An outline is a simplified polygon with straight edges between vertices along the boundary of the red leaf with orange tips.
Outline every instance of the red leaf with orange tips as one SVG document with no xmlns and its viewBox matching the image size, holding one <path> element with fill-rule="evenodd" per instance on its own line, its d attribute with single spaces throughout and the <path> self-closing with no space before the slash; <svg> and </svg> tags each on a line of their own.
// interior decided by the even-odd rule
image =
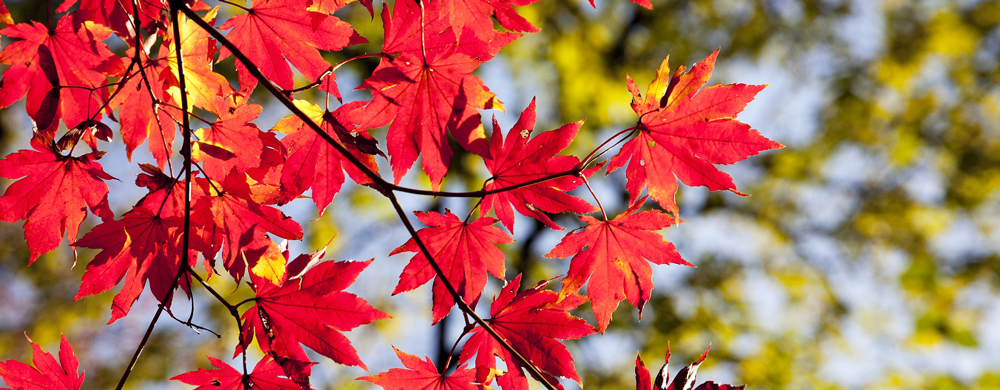
<svg viewBox="0 0 1000 390">
<path fill-rule="evenodd" d="M 2 0 L 0 0 L 0 22 L 10 25 L 14 24 L 14 22 L 9 11 Z"/>
<path fill-rule="evenodd" d="M 607 167 L 610 173 L 628 163 L 627 188 L 633 203 L 644 188 L 648 188 L 648 194 L 667 211 L 676 216 L 678 209 L 674 200 L 678 179 L 690 186 L 705 186 L 712 190 L 729 190 L 740 195 L 731 177 L 714 166 L 714 164 L 730 164 L 743 160 L 764 150 L 775 149 L 783 146 L 762 136 L 756 129 L 734 119 L 765 85 L 718 84 L 702 89 L 712 74 L 718 50 L 684 74 L 685 67 L 680 66 L 670 78 L 668 61 L 664 60 L 648 88 L 645 98 L 641 96 L 637 86 L 628 77 L 628 87 L 633 96 L 632 108 L 639 116 L 638 135 L 624 145 L 619 153 L 611 159 Z"/>
<path fill-rule="evenodd" d="M 195 144 L 193 158 L 197 161 L 202 162 L 201 167 L 207 177 L 224 177 L 233 169 L 240 172 L 245 172 L 260 166 L 266 145 L 276 147 L 279 141 L 271 134 L 260 130 L 253 122 L 263 110 L 262 106 L 248 103 L 246 99 L 235 95 L 215 98 L 211 111 L 217 115 L 217 120 L 210 127 L 196 130 L 195 134 L 198 140 Z"/>
<path fill-rule="evenodd" d="M 371 179 L 349 161 L 333 146 L 308 127 L 297 116 L 289 116 L 275 124 L 275 130 L 289 134 L 282 139 L 281 143 L 289 154 L 283 166 L 281 177 L 281 203 L 288 202 L 312 187 L 312 198 L 321 214 L 339 191 L 345 181 L 345 172 L 358 184 L 371 184 Z M 327 112 L 308 102 L 298 100 L 294 103 L 328 134 L 336 140 L 373 172 L 378 172 L 378 167 L 373 155 L 381 154 L 376 141 L 365 132 L 356 130 L 349 120 L 344 117 L 345 113 L 357 107 L 361 102 L 347 103 L 331 113 Z"/>
<path fill-rule="evenodd" d="M 589 216 L 581 216 L 582 221 L 589 225 L 582 230 L 568 233 L 557 246 L 545 256 L 552 258 L 564 258 L 572 256 L 569 272 L 563 280 L 563 292 L 575 292 L 587 283 L 587 293 L 597 318 L 599 331 L 603 333 L 620 301 L 626 299 L 641 311 L 645 302 L 649 300 L 652 288 L 650 262 L 663 265 L 670 264 L 692 265 L 677 255 L 674 245 L 664 240 L 657 231 L 673 224 L 675 219 L 657 210 L 639 211 L 641 200 L 611 220 L 602 221 Z"/>
<path fill-rule="evenodd" d="M 212 253 L 207 253 L 205 258 L 214 258 L 214 252 L 222 248 L 222 256 L 225 267 L 236 280 L 240 280 L 246 269 L 255 267 L 263 255 L 274 256 L 274 251 L 267 250 L 275 245 L 264 233 L 270 233 L 286 239 L 301 239 L 303 235 L 301 226 L 278 209 L 260 204 L 253 200 L 247 175 L 232 169 L 221 183 L 199 178 L 197 183 L 203 192 L 210 195 L 198 199 L 192 208 L 192 220 L 196 221 L 210 233 L 212 244 Z M 271 276 L 272 282 L 277 282 Z"/>
</svg>

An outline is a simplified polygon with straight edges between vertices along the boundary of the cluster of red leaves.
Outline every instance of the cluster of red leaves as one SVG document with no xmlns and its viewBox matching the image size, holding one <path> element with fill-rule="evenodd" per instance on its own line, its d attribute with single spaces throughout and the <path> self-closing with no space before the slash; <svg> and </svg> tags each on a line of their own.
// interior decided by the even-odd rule
<svg viewBox="0 0 1000 390">
<path fill-rule="evenodd" d="M 312 362 L 303 346 L 340 364 L 366 367 L 343 333 L 388 316 L 346 290 L 371 262 L 322 261 L 323 251 L 292 257 L 273 239 L 301 240 L 303 228 L 277 208 L 309 192 L 321 214 L 349 179 L 390 196 L 419 158 L 433 190 L 419 192 L 436 196 L 454 155 L 449 141 L 482 158 L 490 175 L 477 195 L 479 211 L 463 219 L 451 213 L 417 212 L 417 218 L 427 226 L 391 253 L 414 252 L 392 294 L 410 291 L 434 279 L 432 321 L 439 322 L 456 304 L 471 317 L 491 274 L 506 283 L 490 307 L 490 317 L 467 329 L 458 368 L 448 376 L 428 361 L 396 351 L 405 368 L 361 378 L 389 389 L 421 387 L 471 389 L 497 383 L 505 389 L 528 389 L 528 374 L 554 388 L 559 377 L 581 381 L 562 341 L 605 331 L 618 304 L 625 299 L 641 311 L 652 293 L 651 263 L 688 265 L 658 231 L 679 222 L 674 197 L 678 182 L 738 193 L 731 178 L 716 168 L 780 146 L 734 118 L 763 86 L 717 85 L 704 88 L 715 64 L 716 52 L 687 72 L 683 66 L 671 75 L 665 60 L 643 98 L 630 78 L 626 81 L 639 120 L 620 152 L 607 162 L 607 172 L 626 166 L 631 206 L 613 219 L 582 215 L 603 210 L 571 194 L 605 164 L 559 154 L 571 144 L 584 123 L 580 121 L 534 135 L 534 99 L 506 135 L 494 117 L 491 135 L 483 127 L 480 109 L 504 109 L 499 98 L 472 72 L 524 34 L 539 31 L 515 10 L 537 0 L 398 0 L 380 10 L 385 36 L 378 66 L 359 88 L 370 91 L 372 100 L 349 102 L 333 110 L 299 99 L 287 103 L 294 112 L 266 131 L 253 124 L 263 110 L 250 99 L 261 84 L 287 99 L 295 89 L 292 67 L 318 89 L 341 100 L 333 67 L 321 54 L 367 41 L 348 24 L 332 14 L 351 0 L 253 0 L 249 7 L 235 6 L 236 16 L 217 22 L 218 10 L 195 0 L 179 1 L 188 12 L 173 23 L 169 1 L 65 0 L 57 9 L 55 26 L 34 22 L 16 24 L 0 0 L 0 34 L 14 40 L 0 52 L 0 63 L 9 65 L 0 84 L 0 108 L 24 98 L 35 127 L 30 150 L 16 151 L 0 161 L 0 176 L 14 180 L 0 198 L 0 220 L 23 222 L 31 263 L 67 238 L 72 246 L 100 250 L 87 266 L 76 300 L 123 286 L 113 300 L 110 322 L 124 317 L 148 285 L 154 297 L 168 307 L 177 288 L 190 295 L 200 258 L 209 276 L 220 268 L 238 283 L 247 283 L 256 295 L 240 316 L 226 301 L 241 328 L 237 357 L 255 341 L 265 357 L 249 373 L 210 357 L 215 369 L 191 372 L 173 378 L 200 388 L 265 389 L 308 388 Z M 551 213 L 579 214 L 583 228 L 571 231 L 546 257 L 572 259 L 560 291 L 549 290 L 547 280 L 521 292 L 520 275 L 507 283 L 502 246 L 514 240 L 495 223 L 513 232 L 515 211 L 558 230 Z M 98 161 L 116 134 L 123 140 L 128 157 L 145 142 L 153 159 L 134 180 L 146 196 L 118 217 L 108 205 L 108 175 Z M 0 377 L 17 388 L 80 388 L 76 358 L 64 337 L 59 365 L 35 344 L 34 367 L 11 361 L 0 363 Z M 213 67 L 228 56 L 238 57 L 236 87 Z M 570 312 L 589 300 L 597 320 L 596 328 Z M 102 220 L 81 238 L 77 236 L 88 209 Z M 122 58 L 111 52 L 105 42 L 115 37 L 128 47 Z M 385 152 L 368 131 L 388 125 Z M 691 378 L 669 388 L 690 390 L 699 361 L 685 370 Z M 379 177 L 378 157 L 387 158 L 394 178 Z M 175 151 L 178 133 L 192 142 L 178 147 L 184 167 L 179 169 Z M 664 210 L 647 209 L 643 189 Z M 189 116 L 203 122 L 204 128 L 185 129 Z M 203 12 L 201 20 L 187 19 L 191 9 Z M 372 1 L 360 0 L 374 16 Z M 705 384 L 696 389 L 732 388 Z"/>
</svg>

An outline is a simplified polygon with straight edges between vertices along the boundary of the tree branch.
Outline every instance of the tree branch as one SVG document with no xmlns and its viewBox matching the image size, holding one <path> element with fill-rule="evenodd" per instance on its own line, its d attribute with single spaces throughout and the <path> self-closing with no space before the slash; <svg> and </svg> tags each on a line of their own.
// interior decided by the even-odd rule
<svg viewBox="0 0 1000 390">
<path fill-rule="evenodd" d="M 460 310 L 472 317 L 476 323 L 482 327 L 514 357 L 528 368 L 529 372 L 549 390 L 558 390 L 555 386 L 548 382 L 539 369 L 529 360 L 522 355 L 514 348 L 467 304 L 447 278 L 440 267 L 434 259 L 406 215 L 394 193 L 391 190 L 386 193 L 401 220 L 425 257 L 434 270 L 437 277 L 446 288 Z"/>
<path fill-rule="evenodd" d="M 184 167 L 185 171 L 185 207 L 182 250 L 177 273 L 172 282 L 164 301 L 160 303 L 140 343 L 123 373 L 115 390 L 121 390 L 124 386 L 141 353 L 148 341 L 160 316 L 171 299 L 174 290 L 177 286 L 187 267 L 187 258 L 190 247 L 191 205 L 191 185 L 190 122 L 187 114 L 188 108 L 179 25 L 179 12 L 177 6 L 184 7 L 180 0 L 170 0 L 171 12 L 171 23 L 173 27 L 176 54 L 178 63 L 179 83 L 183 112 L 183 128 L 185 144 L 181 151 L 185 161 Z"/>
</svg>

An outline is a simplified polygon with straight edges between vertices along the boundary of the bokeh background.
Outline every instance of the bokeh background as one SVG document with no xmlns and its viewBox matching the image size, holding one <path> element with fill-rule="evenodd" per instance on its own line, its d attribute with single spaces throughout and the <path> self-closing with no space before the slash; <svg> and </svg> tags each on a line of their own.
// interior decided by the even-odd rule
<svg viewBox="0 0 1000 390">
<path fill-rule="evenodd" d="M 669 341 L 676 369 L 713 345 L 699 378 L 749 384 L 750 389 L 1000 389 L 1000 2 L 977 0 L 658 0 L 651 12 L 624 0 L 599 0 L 593 9 L 584 1 L 544 0 L 519 10 L 543 31 L 521 38 L 478 72 L 508 108 L 496 117 L 506 131 L 533 96 L 538 98 L 540 131 L 584 118 L 588 120 L 570 152 L 584 154 L 615 132 L 635 123 L 624 81 L 628 73 L 643 87 L 667 54 L 673 66 L 692 64 L 721 48 L 719 63 L 710 83 L 770 84 L 738 118 L 786 147 L 725 168 L 751 198 L 684 187 L 677 196 L 684 223 L 663 232 L 696 268 L 656 267 L 654 296 L 639 321 L 635 308 L 621 304 L 606 335 L 569 343 L 586 389 L 631 389 L 636 352 L 655 370 Z M 49 254 L 28 268 L 21 230 L 17 224 L 0 224 L 0 359 L 29 359 L 30 350 L 23 333 L 53 351 L 61 332 L 75 345 L 90 388 L 112 388 L 146 327 L 156 303 L 144 296 L 128 317 L 106 327 L 112 293 L 72 302 L 86 261 L 95 254 L 81 250 L 77 266 L 68 248 Z M 393 284 L 409 256 L 386 256 L 408 238 L 386 202 L 370 190 L 349 186 L 321 217 L 306 199 L 282 208 L 306 226 L 307 241 L 293 244 L 293 251 L 317 250 L 335 236 L 328 259 L 376 259 L 352 290 L 395 317 L 349 334 L 373 373 L 398 364 L 388 345 L 441 360 L 464 324 L 460 317 L 429 327 L 430 289 L 390 297 L 385 287 Z M 205 355 L 228 358 L 235 343 L 233 324 L 208 298 L 197 292 L 193 304 L 177 304 L 173 312 L 222 334 L 222 340 L 164 319 L 143 354 L 129 386 L 144 389 L 186 388 L 163 379 L 208 364 Z M 516 222 L 513 244 L 507 246 L 508 278 L 524 272 L 527 285 L 566 272 L 568 261 L 542 258 L 563 236 L 523 217 Z M 136 170 L 117 149 L 101 161 L 121 182 L 111 183 L 113 208 L 121 214 L 141 196 L 131 184 Z M 0 150 L 4 155 L 27 146 L 31 125 L 19 105 L 0 111 Z M 379 49 L 380 22 L 354 3 L 339 13 L 373 43 L 329 56 L 332 61 Z M 314 380 L 317 388 L 370 388 L 352 379 L 368 373 L 356 367 L 341 367 L 323 359 Z M 479 189 L 486 169 L 476 159 L 459 157 L 446 189 Z M 595 181 L 603 204 L 615 215 L 625 208 L 624 176 L 619 173 Z M 468 211 L 465 200 L 406 198 L 407 209 Z M 42 1 L 7 1 L 16 21 L 45 20 Z M 353 88 L 376 63 L 357 61 L 337 76 L 344 90 Z M 239 301 L 249 292 L 214 277 L 215 286 Z M 268 107 L 258 125 L 264 130 L 288 112 Z M 555 221 L 571 228 L 579 226 L 574 217 L 562 216 Z M 419 186 L 424 179 L 412 174 L 407 180 Z M 231 73 L 232 59 L 218 66 Z M 347 99 L 364 99 L 364 93 L 348 94 Z M 578 315 L 592 319 L 588 305 Z M 487 298 L 500 284 L 493 279 Z"/>
</svg>

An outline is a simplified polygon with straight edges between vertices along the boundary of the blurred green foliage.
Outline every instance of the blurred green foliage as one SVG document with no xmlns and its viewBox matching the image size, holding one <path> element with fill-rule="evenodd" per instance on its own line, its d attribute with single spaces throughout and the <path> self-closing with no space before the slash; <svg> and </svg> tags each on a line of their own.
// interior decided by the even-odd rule
<svg viewBox="0 0 1000 390">
<path fill-rule="evenodd" d="M 552 123 L 587 117 L 590 129 L 624 128 L 634 123 L 623 81 L 626 73 L 643 85 L 668 53 L 673 66 L 693 63 L 721 47 L 720 64 L 710 83 L 773 83 L 751 106 L 752 114 L 741 118 L 788 148 L 737 163 L 738 186 L 754 196 L 749 199 L 685 188 L 680 196 L 681 217 L 689 222 L 667 233 L 698 268 L 681 272 L 683 277 L 668 284 L 646 308 L 656 314 L 652 321 L 630 321 L 631 307 L 616 312 L 618 331 L 631 337 L 645 356 L 660 356 L 668 341 L 686 357 L 694 356 L 711 340 L 713 349 L 706 367 L 755 388 L 995 388 L 999 370 L 997 325 L 1000 260 L 997 239 L 1000 172 L 1000 3 L 993 1 L 662 1 L 649 12 L 622 1 L 600 1 L 596 11 L 564 1 L 540 2 L 528 13 L 543 31 L 517 42 L 507 53 L 514 74 L 543 68 L 551 83 L 524 90 L 559 88 L 551 102 L 560 108 Z M 630 361 L 624 360 L 616 367 L 582 368 L 587 389 L 631 387 Z M 947 361 L 978 360 L 977 368 L 962 370 Z M 714 248 L 699 247 L 700 235 L 713 235 Z M 704 226 L 719 227 L 710 221 L 723 221 L 724 231 L 706 232 Z M 746 235 L 757 243 L 742 247 Z"/>
</svg>

